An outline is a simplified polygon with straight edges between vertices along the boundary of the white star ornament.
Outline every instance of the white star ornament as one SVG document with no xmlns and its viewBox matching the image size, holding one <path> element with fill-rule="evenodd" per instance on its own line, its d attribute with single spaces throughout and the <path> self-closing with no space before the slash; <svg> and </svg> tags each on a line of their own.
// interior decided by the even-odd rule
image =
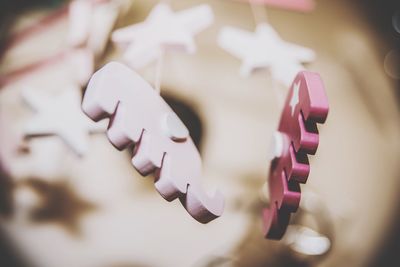
<svg viewBox="0 0 400 267">
<path fill-rule="evenodd" d="M 124 9 L 123 1 L 86 0 L 74 0 L 69 5 L 69 15 L 68 44 L 73 47 L 84 47 L 93 52 L 95 56 L 99 56 L 103 54 L 112 31 L 119 15 Z"/>
<path fill-rule="evenodd" d="M 89 145 L 89 133 L 104 133 L 106 129 L 106 125 L 101 123 L 95 123 L 86 117 L 80 107 L 81 101 L 81 95 L 78 87 L 66 90 L 61 94 L 54 96 L 50 96 L 42 94 L 29 88 L 22 91 L 22 96 L 26 103 L 34 109 L 36 113 L 24 126 L 24 135 L 28 137 L 58 135 L 77 155 L 82 156 L 88 151 Z"/>
<path fill-rule="evenodd" d="M 159 58 L 164 50 L 178 50 L 193 54 L 196 50 L 196 45 L 194 40 L 194 36 L 212 24 L 214 20 L 213 12 L 210 6 L 205 4 L 181 11 L 177 12 L 173 12 L 169 6 L 163 2 L 154 7 L 145 21 L 137 24 L 116 30 L 112 35 L 112 41 L 121 47 L 125 48 L 123 55 L 123 60 L 134 69 L 139 69 L 151 63 Z"/>
<path fill-rule="evenodd" d="M 218 37 L 218 45 L 229 53 L 243 61 L 240 71 L 241 75 L 247 77 L 255 70 L 261 68 L 268 68 L 273 78 L 281 82 L 286 86 L 289 86 L 298 72 L 303 69 L 302 63 L 307 63 L 313 61 L 316 55 L 313 50 L 294 44 L 283 41 L 270 24 L 262 23 L 256 27 L 255 33 L 250 32 L 232 27 L 224 27 L 221 31 Z"/>
</svg>

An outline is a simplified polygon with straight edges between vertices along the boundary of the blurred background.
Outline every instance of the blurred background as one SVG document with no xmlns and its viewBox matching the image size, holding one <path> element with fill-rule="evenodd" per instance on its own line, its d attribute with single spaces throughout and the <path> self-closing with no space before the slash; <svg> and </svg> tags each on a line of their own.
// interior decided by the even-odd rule
<svg viewBox="0 0 400 267">
<path fill-rule="evenodd" d="M 141 177 L 130 164 L 131 150 L 120 152 L 112 147 L 103 133 L 91 133 L 86 154 L 78 156 L 58 136 L 24 137 L 23 128 L 36 114 L 21 96 L 25 89 L 33 94 L 57 96 L 68 86 L 78 86 L 82 95 L 92 72 L 112 60 L 121 60 L 122 50 L 107 38 L 113 30 L 143 21 L 159 0 L 122 0 L 98 1 L 92 27 L 104 29 L 85 49 L 94 49 L 91 60 L 76 51 L 86 45 L 71 46 L 71 21 L 68 1 L 54 0 L 1 0 L 0 8 L 0 266 L 91 266 L 95 267 L 166 266 L 274 266 L 346 266 L 357 267 L 400 266 L 400 202 L 398 191 L 400 187 L 400 70 L 400 1 L 372 1 L 316 0 L 315 9 L 309 12 L 297 12 L 269 6 L 251 6 L 244 1 L 222 0 L 166 0 L 175 12 L 205 3 L 212 7 L 215 17 L 214 24 L 196 36 L 197 52 L 193 54 L 175 52 L 165 53 L 160 74 L 157 62 L 138 71 L 152 85 L 161 79 L 161 94 L 186 125 L 203 158 L 205 187 L 221 189 L 227 200 L 224 216 L 206 225 L 199 224 L 190 217 L 177 201 L 168 203 L 156 192 L 153 177 Z M 320 144 L 316 155 L 310 157 L 311 171 L 307 184 L 303 185 L 300 209 L 292 219 L 289 229 L 281 242 L 263 239 L 261 228 L 261 210 L 268 205 L 267 178 L 269 163 L 268 156 L 271 137 L 276 128 L 282 108 L 276 94 L 285 97 L 289 89 L 272 79 L 268 70 L 259 70 L 247 78 L 239 76 L 240 61 L 221 49 L 216 42 L 220 27 L 233 26 L 252 32 L 260 18 L 268 21 L 284 40 L 314 49 L 317 59 L 304 67 L 320 74 L 325 84 L 330 106 L 327 123 L 320 125 Z"/>
</svg>

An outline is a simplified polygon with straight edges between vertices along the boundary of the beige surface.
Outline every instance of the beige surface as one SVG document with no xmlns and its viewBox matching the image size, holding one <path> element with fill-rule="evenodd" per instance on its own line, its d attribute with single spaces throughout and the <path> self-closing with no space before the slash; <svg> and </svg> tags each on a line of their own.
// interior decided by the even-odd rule
<svg viewBox="0 0 400 267">
<path fill-rule="evenodd" d="M 232 25 L 251 30 L 255 27 L 249 6 L 228 1 L 171 1 L 175 10 L 188 7 L 200 2 L 209 2 L 215 11 L 216 19 L 215 25 L 198 36 L 198 53 L 194 55 L 170 53 L 165 56 L 163 76 L 163 92 L 173 94 L 186 101 L 200 114 L 205 128 L 203 151 L 205 178 L 209 187 L 218 186 L 227 197 L 227 208 L 224 216 L 208 225 L 200 225 L 190 218 L 178 202 L 166 203 L 153 189 L 151 178 L 141 179 L 129 164 L 129 155 L 114 150 L 103 136 L 93 136 L 89 156 L 79 160 L 57 138 L 37 139 L 31 143 L 31 155 L 15 158 L 13 170 L 14 181 L 22 181 L 31 176 L 37 177 L 49 184 L 66 183 L 81 201 L 93 204 L 95 208 L 76 218 L 77 231 L 71 231 L 66 222 L 50 223 L 34 223 L 24 215 L 24 201 L 19 200 L 19 208 L 12 218 L 2 220 L 2 225 L 26 256 L 39 266 L 117 266 L 122 263 L 131 266 L 202 266 L 209 256 L 233 257 L 242 266 L 279 265 L 285 247 L 278 243 L 262 240 L 258 213 L 263 204 L 259 197 L 260 189 L 266 179 L 268 146 L 281 111 L 272 86 L 279 86 L 271 81 L 266 71 L 257 72 L 249 79 L 240 78 L 238 74 L 240 62 L 216 46 L 216 36 L 221 26 Z M 330 215 L 334 233 L 333 248 L 330 254 L 321 261 L 316 261 L 318 266 L 364 266 L 377 248 L 390 221 L 390 212 L 397 200 L 398 174 L 400 118 L 393 92 L 394 86 L 383 71 L 383 57 L 378 53 L 382 47 L 358 13 L 343 1 L 319 1 L 318 8 L 314 13 L 306 15 L 276 10 L 267 11 L 269 20 L 284 39 L 316 49 L 318 60 L 307 68 L 319 72 L 325 82 L 331 110 L 326 124 L 320 127 L 321 141 L 317 156 L 311 158 L 312 170 L 308 183 L 302 187 L 304 194 L 311 190 L 318 195 Z M 13 117 L 15 132 L 32 114 L 20 100 L 18 92 L 23 86 L 29 85 L 38 90 L 54 92 L 69 79 L 61 76 L 63 67 L 40 73 L 3 89 L 0 95 L 0 111 Z M 21 63 L 21 54 L 38 55 L 48 53 L 36 39 L 31 41 L 14 54 L 9 54 L 1 69 Z M 145 17 L 154 1 L 136 1 L 128 21 L 140 21 Z M 151 66 L 141 72 L 150 82 L 154 81 L 155 67 Z M 49 40 L 58 39 L 64 26 L 43 35 Z M 53 161 L 49 169 L 44 168 L 49 158 Z M 288 89 L 279 87 L 283 95 Z M 114 58 L 118 53 L 111 53 L 109 58 Z"/>
</svg>

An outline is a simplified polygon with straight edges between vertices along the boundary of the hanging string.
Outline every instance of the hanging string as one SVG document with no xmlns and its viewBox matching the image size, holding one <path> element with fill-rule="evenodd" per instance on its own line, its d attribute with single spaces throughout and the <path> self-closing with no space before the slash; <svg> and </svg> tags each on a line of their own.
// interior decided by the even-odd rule
<svg viewBox="0 0 400 267">
<path fill-rule="evenodd" d="M 65 50 L 58 53 L 52 55 L 44 59 L 27 65 L 22 67 L 15 70 L 10 71 L 4 74 L 0 75 L 0 87 L 3 87 L 10 83 L 12 83 L 18 80 L 27 75 L 32 74 L 36 71 L 38 71 L 42 69 L 50 66 L 58 62 L 67 58 L 74 51 L 72 50 Z"/>
<path fill-rule="evenodd" d="M 265 8 L 259 9 L 257 3 L 256 5 L 253 1 L 249 0 L 249 3 L 254 20 L 256 25 L 257 25 L 264 22 L 268 22 L 268 16 Z"/>
<path fill-rule="evenodd" d="M 64 18 L 68 15 L 68 6 L 63 6 L 63 7 L 52 12 L 48 15 L 40 19 L 36 22 L 17 32 L 12 34 L 8 39 L 7 44 L 6 42 L 5 50 L 8 50 L 21 43 L 30 37 L 43 31 L 55 23 Z"/>
<path fill-rule="evenodd" d="M 154 84 L 156 92 L 159 94 L 161 93 L 162 74 L 163 72 L 164 67 L 164 63 L 165 49 L 161 48 L 160 51 L 159 57 L 156 64 L 155 80 Z M 167 5 L 171 5 L 171 1 L 169 0 L 162 0 L 158 3 L 163 3 Z"/>
<path fill-rule="evenodd" d="M 267 13 L 266 8 L 258 8 L 257 4 L 254 3 L 250 0 L 249 3 L 256 27 L 260 24 L 263 23 L 267 23 L 268 21 L 268 17 Z M 278 111 L 282 106 L 284 101 L 283 96 L 278 87 L 278 84 L 276 80 L 272 78 L 271 80 L 272 86 L 278 107 Z M 259 191 L 259 196 L 261 200 L 261 201 L 269 203 L 270 198 L 269 197 L 268 183 L 269 182 L 265 181 Z M 273 149 L 272 145 L 271 144 L 269 149 Z"/>
<path fill-rule="evenodd" d="M 155 89 L 158 94 L 162 93 L 161 92 L 161 85 L 164 61 L 164 56 L 165 54 L 164 49 L 161 49 L 159 57 L 157 61 L 156 67 L 155 84 Z"/>
<path fill-rule="evenodd" d="M 254 20 L 254 21 L 256 25 L 257 26 L 262 23 L 267 23 L 268 21 L 268 15 L 266 10 L 267 9 L 262 6 L 262 8 L 258 8 L 258 5 L 254 3 L 254 2 L 250 0 L 249 3 Z M 284 102 L 283 96 L 281 92 L 278 87 L 278 83 L 274 80 L 276 79 L 271 79 L 272 81 L 272 85 L 276 99 L 279 109 L 283 104 L 283 100 Z"/>
<path fill-rule="evenodd" d="M 279 108 L 283 105 L 284 99 L 282 92 L 280 91 L 278 87 L 279 87 L 279 86 L 276 80 L 275 79 L 271 79 L 272 81 L 272 87 L 274 91 Z"/>
</svg>

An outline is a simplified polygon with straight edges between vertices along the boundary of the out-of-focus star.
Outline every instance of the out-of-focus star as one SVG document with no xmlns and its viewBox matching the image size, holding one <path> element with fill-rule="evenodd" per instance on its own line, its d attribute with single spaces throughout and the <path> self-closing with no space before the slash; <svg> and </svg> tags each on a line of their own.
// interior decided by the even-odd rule
<svg viewBox="0 0 400 267">
<path fill-rule="evenodd" d="M 118 45 L 126 48 L 123 55 L 123 60 L 134 69 L 139 69 L 149 64 L 157 59 L 161 56 L 163 51 L 170 49 L 176 49 L 191 53 L 196 51 L 194 36 L 212 24 L 214 19 L 213 12 L 210 6 L 206 5 L 200 5 L 192 8 L 177 12 L 173 12 L 169 6 L 164 3 L 160 3 L 153 8 L 148 17 L 144 22 L 116 30 L 112 35 L 112 41 Z"/>
<path fill-rule="evenodd" d="M 263 68 L 268 68 L 273 78 L 281 82 L 286 86 L 289 86 L 298 72 L 303 69 L 302 63 L 307 63 L 315 60 L 315 54 L 313 50 L 294 44 L 282 40 L 272 26 L 266 23 L 262 23 L 257 26 L 255 33 L 254 33 L 231 27 L 224 27 L 221 31 L 218 37 L 218 44 L 225 50 L 243 61 L 240 71 L 241 75 L 248 76 L 256 69 Z"/>
<path fill-rule="evenodd" d="M 126 10 L 131 2 L 127 0 L 74 0 L 69 4 L 68 15 L 69 25 L 67 41 L 70 46 L 75 47 L 83 47 L 91 51 L 95 56 L 99 56 L 103 54 L 112 31 L 119 14 Z"/>
<path fill-rule="evenodd" d="M 27 122 L 24 128 L 24 134 L 28 137 L 41 136 L 56 135 L 63 139 L 65 143 L 69 145 L 74 152 L 81 156 L 87 152 L 89 147 L 89 133 L 104 132 L 106 129 L 105 124 L 93 122 L 85 116 L 80 106 L 81 102 L 81 96 L 79 88 L 73 88 L 69 88 L 59 95 L 52 96 L 44 95 L 39 92 L 35 92 L 31 89 L 23 90 L 22 95 L 25 101 L 37 112 L 33 118 Z"/>
<path fill-rule="evenodd" d="M 292 96 L 290 101 L 291 113 L 293 117 L 294 115 L 295 109 L 297 105 L 299 102 L 299 97 L 300 81 L 299 81 L 293 85 L 293 91 Z"/>
</svg>

